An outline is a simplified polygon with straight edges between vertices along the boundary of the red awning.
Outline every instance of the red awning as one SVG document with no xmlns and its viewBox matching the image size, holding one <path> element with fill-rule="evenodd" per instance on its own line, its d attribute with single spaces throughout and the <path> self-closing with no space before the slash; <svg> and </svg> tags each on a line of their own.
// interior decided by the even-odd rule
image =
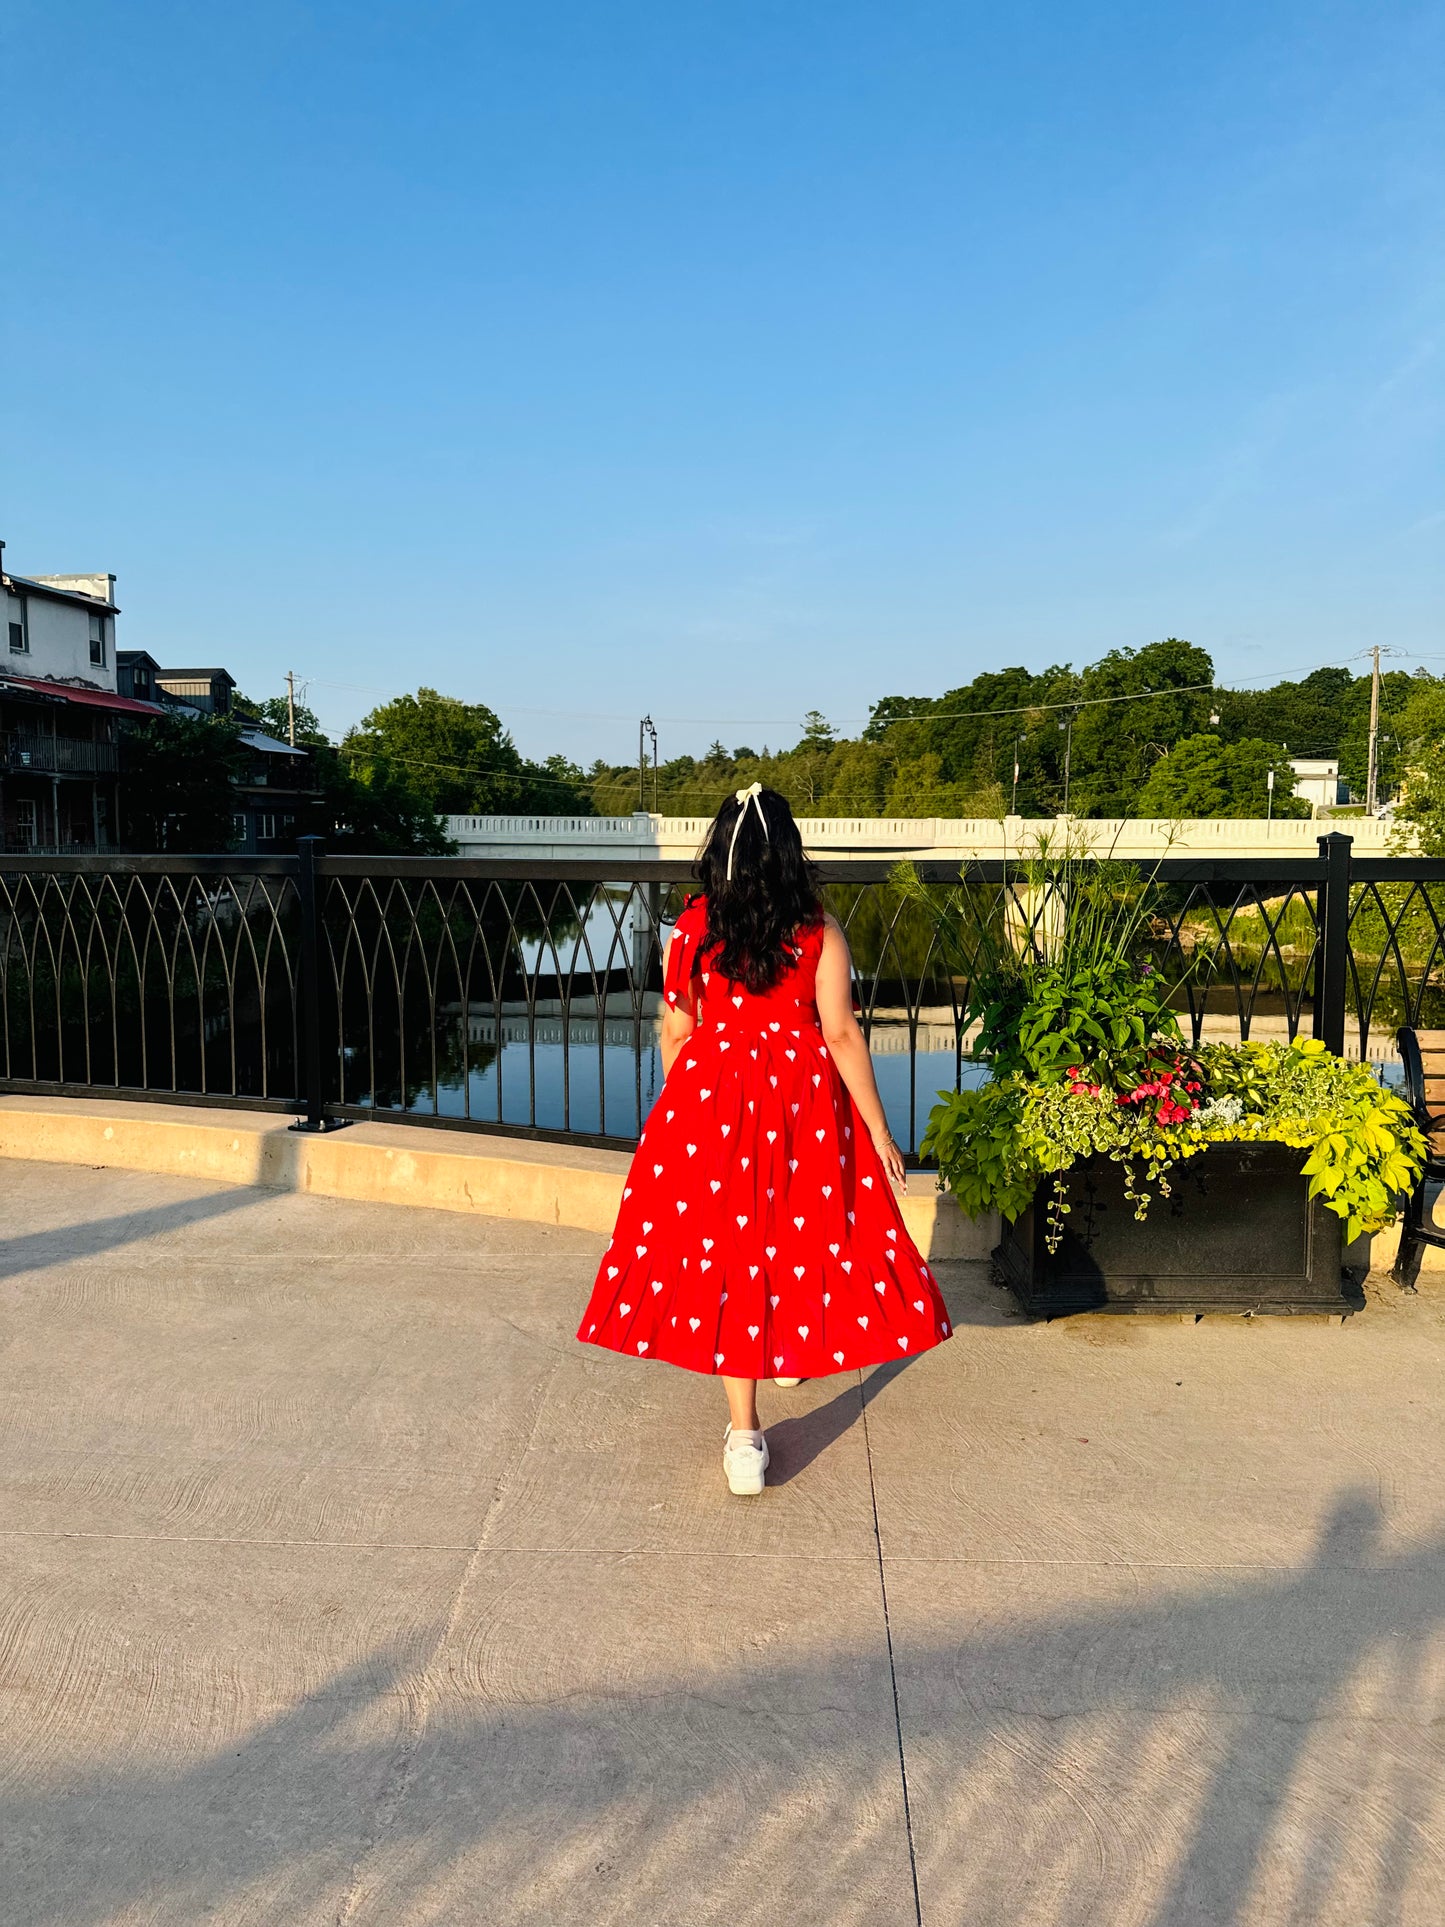
<svg viewBox="0 0 1445 1927">
<path fill-rule="evenodd" d="M 165 713 L 161 705 L 124 697 L 104 691 L 83 689 L 46 680 L 26 678 L 0 672 L 0 695 L 9 686 L 87 707 L 151 717 Z"/>
</svg>

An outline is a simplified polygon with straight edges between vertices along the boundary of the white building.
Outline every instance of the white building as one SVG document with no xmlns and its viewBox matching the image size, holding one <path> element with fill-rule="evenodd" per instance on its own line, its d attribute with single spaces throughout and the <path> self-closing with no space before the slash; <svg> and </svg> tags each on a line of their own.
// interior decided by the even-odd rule
<svg viewBox="0 0 1445 1927">
<path fill-rule="evenodd" d="M 1349 801 L 1348 786 L 1340 780 L 1338 757 L 1326 758 L 1292 758 L 1290 764 L 1295 776 L 1295 795 L 1309 802 L 1315 815 Z"/>
<path fill-rule="evenodd" d="M 158 707 L 117 694 L 114 577 L 109 574 L 20 576 L 6 571 L 0 542 L 0 811 L 0 850 L 24 852 L 93 850 L 114 847 L 117 825 L 118 726 L 122 715 L 155 716 Z"/>
<path fill-rule="evenodd" d="M 106 574 L 22 577 L 4 572 L 3 546 L 0 542 L 0 581 L 4 590 L 5 647 L 0 653 L 0 672 L 38 680 L 54 680 L 115 693 L 115 576 Z"/>
</svg>

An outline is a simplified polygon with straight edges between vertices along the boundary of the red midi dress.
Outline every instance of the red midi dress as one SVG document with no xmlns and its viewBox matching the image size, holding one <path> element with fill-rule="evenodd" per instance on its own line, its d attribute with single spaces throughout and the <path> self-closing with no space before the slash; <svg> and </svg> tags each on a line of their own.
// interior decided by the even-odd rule
<svg viewBox="0 0 1445 1927">
<path fill-rule="evenodd" d="M 766 993 L 755 994 L 707 967 L 705 900 L 697 896 L 678 919 L 668 956 L 664 1000 L 695 1013 L 698 1026 L 679 1051 L 638 1143 L 614 1229 L 577 1334 L 581 1341 L 709 1374 L 815 1377 L 915 1355 L 950 1336 L 949 1318 L 931 1271 L 908 1235 L 882 1163 L 822 1037 L 813 991 L 824 926 L 801 930 L 794 940 L 795 962 Z"/>
</svg>

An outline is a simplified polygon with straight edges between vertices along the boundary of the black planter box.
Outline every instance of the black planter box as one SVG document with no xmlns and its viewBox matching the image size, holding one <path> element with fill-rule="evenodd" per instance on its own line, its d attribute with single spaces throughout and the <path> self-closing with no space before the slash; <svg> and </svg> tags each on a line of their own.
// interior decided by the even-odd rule
<svg viewBox="0 0 1445 1927">
<path fill-rule="evenodd" d="M 1154 1194 L 1142 1224 L 1125 1196 L 1123 1168 L 1104 1157 L 1088 1159 L 1066 1173 L 1070 1210 L 1056 1254 L 1046 1245 L 1048 1187 L 1043 1184 L 1021 1218 L 1005 1222 L 994 1258 L 998 1274 L 1030 1314 L 1048 1317 L 1086 1310 L 1338 1312 L 1360 1305 L 1362 1271 L 1345 1272 L 1342 1221 L 1318 1200 L 1310 1202 L 1301 1172 L 1306 1153 L 1276 1144 L 1220 1144 L 1169 1170 L 1170 1198 Z"/>
</svg>

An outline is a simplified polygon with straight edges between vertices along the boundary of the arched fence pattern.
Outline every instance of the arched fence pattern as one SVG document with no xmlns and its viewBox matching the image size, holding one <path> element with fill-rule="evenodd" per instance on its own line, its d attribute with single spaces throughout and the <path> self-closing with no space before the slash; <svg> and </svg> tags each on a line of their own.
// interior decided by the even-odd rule
<svg viewBox="0 0 1445 1927">
<path fill-rule="evenodd" d="M 289 857 L 11 857 L 0 858 L 0 1090 L 151 1098 L 301 1112 L 309 1122 L 371 1118 L 615 1145 L 633 1142 L 660 1084 L 655 1032 L 663 943 L 692 886 L 687 866 L 676 862 L 394 859 L 329 854 L 309 838 Z M 1317 1034 L 1354 1056 L 1388 1058 L 1400 1023 L 1445 1026 L 1445 862 L 1352 855 L 1348 837 L 1323 837 L 1317 859 L 1167 859 L 1150 869 L 1151 911 L 1139 941 L 1171 983 L 1188 1037 Z M 825 894 L 854 948 L 858 1003 L 896 1133 L 914 1151 L 935 1092 L 982 1073 L 969 1057 L 970 919 L 1004 915 L 1022 932 L 1052 913 L 999 863 L 919 865 L 927 889 L 952 905 L 957 941 L 945 959 L 934 920 L 879 861 L 822 864 Z"/>
</svg>

